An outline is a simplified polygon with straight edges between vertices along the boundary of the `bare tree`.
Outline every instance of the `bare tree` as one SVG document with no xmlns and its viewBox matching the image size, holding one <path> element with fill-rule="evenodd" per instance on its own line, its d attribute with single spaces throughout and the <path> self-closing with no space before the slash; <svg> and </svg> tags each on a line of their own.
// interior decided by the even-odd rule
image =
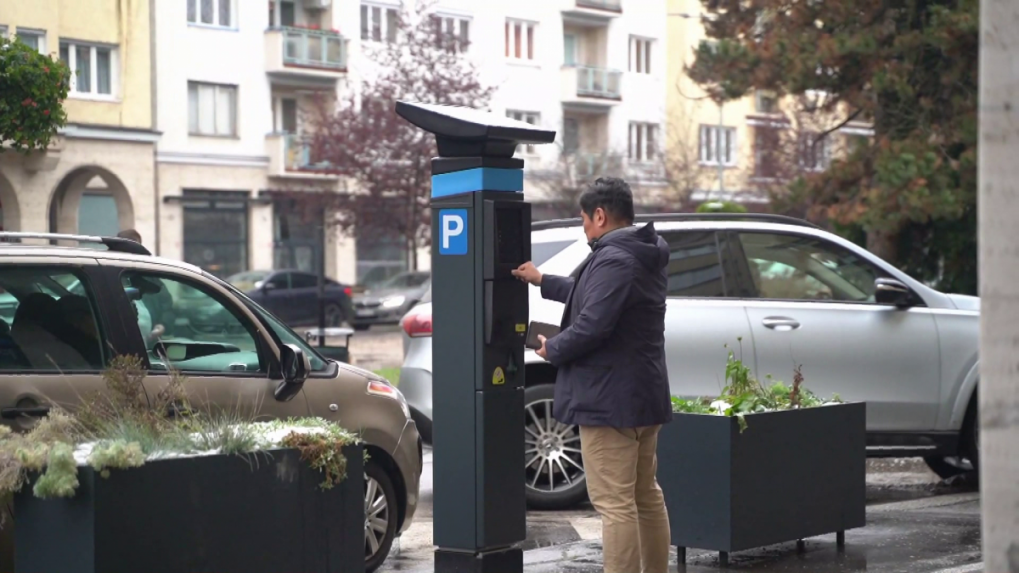
<svg viewBox="0 0 1019 573">
<path fill-rule="evenodd" d="M 313 161 L 342 176 L 353 189 L 349 194 L 293 192 L 288 194 L 300 201 L 304 210 L 327 212 L 328 225 L 366 241 L 397 237 L 402 241 L 413 266 L 417 268 L 417 249 L 430 241 L 430 160 L 438 154 L 433 137 L 395 115 L 395 104 L 399 100 L 485 109 L 494 89 L 481 84 L 476 66 L 465 53 L 470 48 L 467 39 L 445 32 L 431 13 L 431 1 L 411 0 L 401 4 L 394 27 L 381 42 L 362 42 L 366 60 L 358 70 L 362 77 L 350 92 L 333 101 L 328 97 L 319 98 L 313 114 L 313 130 L 307 141 Z"/>
<path fill-rule="evenodd" d="M 534 202 L 537 207 L 537 211 L 551 218 L 577 217 L 579 197 L 587 186 L 600 176 L 625 176 L 625 155 L 618 152 L 604 151 L 596 153 L 584 152 L 567 152 L 559 145 L 556 162 L 531 170 L 528 174 L 529 179 L 542 193 Z"/>
</svg>

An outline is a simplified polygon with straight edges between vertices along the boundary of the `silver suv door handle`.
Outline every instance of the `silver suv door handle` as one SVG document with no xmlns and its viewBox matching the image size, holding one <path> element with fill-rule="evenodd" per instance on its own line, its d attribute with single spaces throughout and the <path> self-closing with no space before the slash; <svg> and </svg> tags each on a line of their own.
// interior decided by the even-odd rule
<svg viewBox="0 0 1019 573">
<path fill-rule="evenodd" d="M 767 317 L 762 320 L 762 324 L 766 327 L 774 330 L 787 331 L 796 329 L 800 327 L 800 323 L 792 318 L 784 317 Z"/>
</svg>

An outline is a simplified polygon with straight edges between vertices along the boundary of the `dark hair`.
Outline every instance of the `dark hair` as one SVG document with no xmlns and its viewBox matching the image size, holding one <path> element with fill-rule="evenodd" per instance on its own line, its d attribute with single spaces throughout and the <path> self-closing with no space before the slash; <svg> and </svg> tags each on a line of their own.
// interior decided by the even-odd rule
<svg viewBox="0 0 1019 573">
<path fill-rule="evenodd" d="M 596 208 L 602 208 L 609 217 L 617 222 L 628 224 L 632 224 L 635 218 L 632 192 L 629 186 L 623 179 L 612 177 L 602 177 L 595 180 L 581 196 L 579 201 L 582 211 L 589 217 L 593 217 Z"/>
<path fill-rule="evenodd" d="M 119 232 L 117 237 L 126 239 L 131 240 L 140 244 L 141 242 L 141 236 L 136 230 L 132 229 L 128 229 Z"/>
</svg>

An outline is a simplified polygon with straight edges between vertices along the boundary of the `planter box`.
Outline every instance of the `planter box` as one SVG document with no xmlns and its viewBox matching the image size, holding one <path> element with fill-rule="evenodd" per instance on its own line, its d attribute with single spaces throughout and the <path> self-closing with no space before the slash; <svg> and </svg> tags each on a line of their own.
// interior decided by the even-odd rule
<svg viewBox="0 0 1019 573">
<path fill-rule="evenodd" d="M 15 496 L 15 572 L 73 571 L 83 573 L 140 573 L 179 572 L 200 573 L 363 572 L 365 566 L 363 450 L 359 445 L 346 448 L 348 463 L 346 480 L 331 489 L 322 491 L 323 474 L 309 467 L 294 449 L 281 449 L 256 455 L 240 456 L 216 455 L 151 461 L 138 468 L 114 469 L 106 479 L 89 467 L 78 468 L 79 488 L 74 498 L 43 500 L 33 496 L 30 483 Z"/>
<path fill-rule="evenodd" d="M 657 477 L 665 497 L 670 523 L 672 544 L 678 547 L 680 563 L 684 562 L 686 547 L 719 551 L 721 564 L 727 564 L 728 553 L 835 532 L 839 547 L 843 546 L 845 530 L 865 526 L 866 403 L 852 403 L 746 415 L 748 427 L 741 435 L 736 417 L 678 413 L 662 428 L 658 442 L 658 462 Z"/>
</svg>

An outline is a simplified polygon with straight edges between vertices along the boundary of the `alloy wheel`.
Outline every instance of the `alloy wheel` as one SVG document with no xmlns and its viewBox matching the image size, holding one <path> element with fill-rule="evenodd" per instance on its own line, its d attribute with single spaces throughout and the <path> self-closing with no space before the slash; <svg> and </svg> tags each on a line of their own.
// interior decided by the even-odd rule
<svg viewBox="0 0 1019 573">
<path fill-rule="evenodd" d="M 365 555 L 368 559 L 377 553 L 382 545 L 388 529 L 390 514 L 387 500 L 383 489 L 376 480 L 365 474 L 366 483 L 365 498 Z"/>
<path fill-rule="evenodd" d="M 525 458 L 526 484 L 528 488 L 544 493 L 560 491 L 571 487 L 584 478 L 583 461 L 581 455 L 579 429 L 576 425 L 565 425 L 554 419 L 552 412 L 553 403 L 551 399 L 534 401 L 526 406 L 525 435 Z"/>
</svg>

